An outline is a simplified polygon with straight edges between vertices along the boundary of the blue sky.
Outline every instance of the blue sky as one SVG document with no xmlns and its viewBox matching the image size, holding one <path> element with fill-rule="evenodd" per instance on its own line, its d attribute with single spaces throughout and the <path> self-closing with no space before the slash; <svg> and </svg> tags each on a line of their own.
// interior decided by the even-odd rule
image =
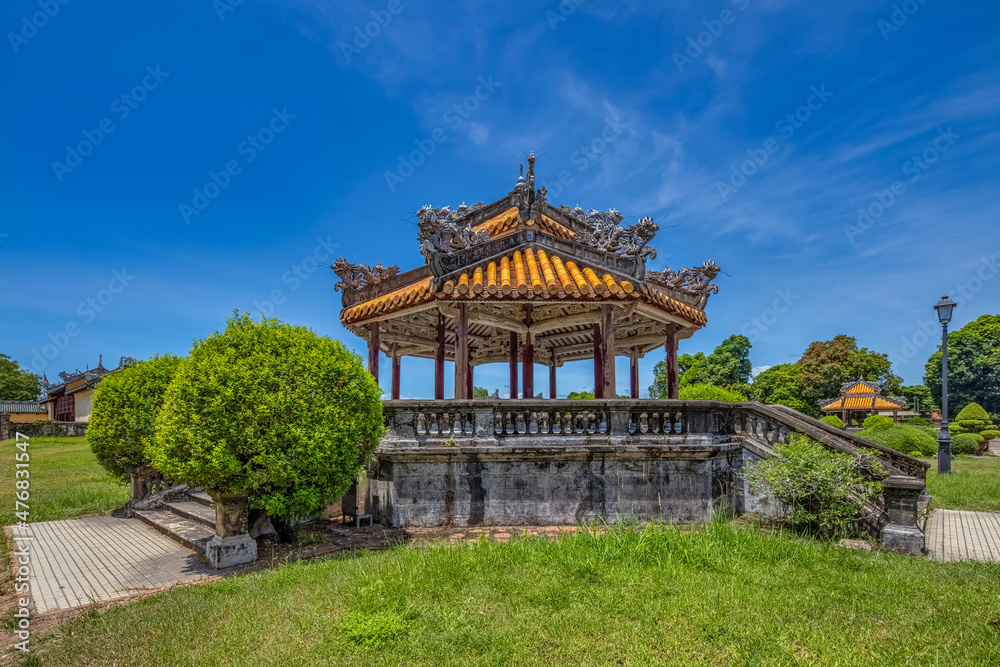
<svg viewBox="0 0 1000 667">
<path fill-rule="evenodd" d="M 539 155 L 536 172 L 554 204 L 621 210 L 628 220 L 650 215 L 662 223 L 651 268 L 693 266 L 711 258 L 724 269 L 708 308 L 709 326 L 681 345 L 681 352 L 709 351 L 732 332 L 750 335 L 755 367 L 795 361 L 809 343 L 843 333 L 895 359 L 895 370 L 911 383 L 920 381 L 937 332 L 932 306 L 943 293 L 957 298 L 955 326 L 1000 309 L 998 148 L 1000 5 L 987 1 L 831 2 L 487 2 L 198 0 L 159 3 L 10 0 L 0 10 L 3 92 L 0 176 L 0 350 L 52 380 L 59 371 L 162 352 L 186 353 L 192 341 L 220 328 L 233 309 L 258 311 L 280 290 L 270 314 L 362 348 L 339 324 L 340 301 L 328 266 L 337 254 L 356 262 L 416 267 L 415 212 L 421 206 L 495 201 L 511 188 L 528 150 Z M 403 360 L 403 396 L 427 396 L 431 375 L 429 361 Z M 593 387 L 590 365 L 579 362 L 560 369 L 560 393 Z M 504 389 L 505 368 L 477 368 L 476 384 Z M 651 383 L 655 354 L 642 361 L 642 388 Z M 619 361 L 619 391 L 627 391 L 627 364 Z"/>
</svg>

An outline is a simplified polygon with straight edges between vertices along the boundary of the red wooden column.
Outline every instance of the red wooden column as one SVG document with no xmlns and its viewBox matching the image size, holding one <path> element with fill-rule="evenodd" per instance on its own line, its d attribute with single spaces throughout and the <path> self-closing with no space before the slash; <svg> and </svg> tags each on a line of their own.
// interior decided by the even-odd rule
<svg viewBox="0 0 1000 667">
<path fill-rule="evenodd" d="M 435 400 L 444 400 L 444 373 L 445 351 L 445 327 L 444 316 L 439 311 L 438 315 L 437 334 L 437 352 L 435 360 Z"/>
<path fill-rule="evenodd" d="M 603 304 L 602 309 L 602 328 L 603 340 L 602 344 L 603 360 L 603 398 L 616 398 L 615 360 L 615 342 L 613 309 L 611 304 Z"/>
<path fill-rule="evenodd" d="M 557 398 L 557 381 L 556 368 L 557 368 L 554 349 L 551 351 L 552 357 L 549 369 L 549 396 L 551 400 Z"/>
<path fill-rule="evenodd" d="M 676 325 L 672 323 L 666 325 L 666 350 L 668 385 L 668 398 L 673 399 L 678 398 L 678 393 L 677 352 Z"/>
<path fill-rule="evenodd" d="M 456 325 L 455 364 L 455 399 L 465 399 L 471 397 L 470 383 L 469 340 L 468 336 L 469 330 L 468 304 L 463 303 L 459 305 L 459 317 Z"/>
<path fill-rule="evenodd" d="M 401 359 L 398 350 L 398 345 L 393 343 L 392 350 L 391 392 L 390 396 L 392 400 L 398 400 L 400 397 L 400 377 Z"/>
<path fill-rule="evenodd" d="M 369 325 L 370 333 L 368 354 L 368 369 L 378 384 L 379 379 L 379 364 L 380 342 L 380 331 L 378 322 L 374 322 Z"/>
<path fill-rule="evenodd" d="M 509 346 L 510 347 L 509 356 L 510 388 L 510 398 L 514 399 L 518 398 L 518 360 L 519 338 L 517 332 L 511 332 Z"/>
<path fill-rule="evenodd" d="M 524 305 L 525 317 L 525 322 L 529 329 L 525 336 L 524 344 L 522 347 L 522 356 L 523 394 L 524 398 L 534 398 L 533 375 L 533 368 L 534 364 L 532 335 L 530 332 L 530 327 L 532 322 L 531 309 L 531 305 Z"/>
<path fill-rule="evenodd" d="M 630 395 L 633 400 L 639 398 L 639 382 L 638 378 L 639 370 L 638 366 L 639 362 L 638 349 L 633 347 L 630 354 Z"/>
<path fill-rule="evenodd" d="M 470 363 L 468 373 L 467 389 L 466 398 L 470 398 L 470 399 L 474 397 L 474 378 L 474 367 Z"/>
<path fill-rule="evenodd" d="M 604 398 L 603 394 L 604 384 L 603 380 L 604 376 L 603 363 L 603 349 L 600 323 L 593 323 L 593 345 L 594 349 L 593 358 L 594 358 L 595 398 Z"/>
</svg>

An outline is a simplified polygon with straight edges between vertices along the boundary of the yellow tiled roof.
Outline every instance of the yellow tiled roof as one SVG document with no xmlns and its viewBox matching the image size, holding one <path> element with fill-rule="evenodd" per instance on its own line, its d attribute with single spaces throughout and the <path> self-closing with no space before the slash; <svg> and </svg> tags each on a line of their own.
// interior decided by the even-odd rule
<svg viewBox="0 0 1000 667">
<path fill-rule="evenodd" d="M 873 406 L 872 396 L 870 394 L 864 397 L 850 396 L 846 396 L 846 406 L 844 406 L 844 398 L 837 399 L 831 403 L 822 407 L 820 410 L 830 412 L 839 412 L 845 410 L 871 410 Z M 880 396 L 875 399 L 874 409 L 879 410 L 896 410 L 901 409 L 901 406 Z"/>
<path fill-rule="evenodd" d="M 528 226 L 527 222 L 518 224 L 518 207 L 512 207 L 499 215 L 475 226 L 475 231 L 486 231 L 495 239 L 514 231 L 521 226 Z M 575 236 L 573 231 L 543 215 L 540 223 L 531 223 L 531 225 L 557 238 L 570 239 Z"/>
<path fill-rule="evenodd" d="M 592 268 L 572 260 L 567 261 L 542 249 L 527 248 L 487 263 L 472 267 L 444 284 L 439 293 L 431 291 L 429 278 L 346 309 L 340 315 L 345 326 L 427 303 L 435 299 L 516 300 L 541 298 L 580 301 L 606 301 L 610 299 L 637 299 L 698 325 L 708 322 L 704 312 L 649 288 L 636 289 L 637 285 L 628 280 L 620 280 L 607 273 L 599 273 Z"/>
</svg>

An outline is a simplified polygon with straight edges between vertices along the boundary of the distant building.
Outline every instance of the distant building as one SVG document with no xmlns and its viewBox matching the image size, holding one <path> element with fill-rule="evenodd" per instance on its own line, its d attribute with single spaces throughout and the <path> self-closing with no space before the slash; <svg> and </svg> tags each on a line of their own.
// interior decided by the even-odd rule
<svg viewBox="0 0 1000 667">
<path fill-rule="evenodd" d="M 821 411 L 829 415 L 840 415 L 845 426 L 852 424 L 852 418 L 856 412 L 868 413 L 869 415 L 886 414 L 892 417 L 894 422 L 898 421 L 899 412 L 905 410 L 906 400 L 901 397 L 889 397 L 881 395 L 881 388 L 878 383 L 859 380 L 842 384 L 840 397 L 823 400 L 819 401 Z"/>
<path fill-rule="evenodd" d="M 0 414 L 8 415 L 10 423 L 33 423 L 33 422 L 46 419 L 46 408 L 37 401 L 14 401 L 4 400 L 0 402 Z"/>
<path fill-rule="evenodd" d="M 101 357 L 96 368 L 70 373 L 63 372 L 59 374 L 62 380 L 60 384 L 46 386 L 47 396 L 40 403 L 46 410 L 48 419 L 63 422 L 88 422 L 90 417 L 94 392 L 103 377 L 120 369 L 127 365 L 127 359 L 123 357 L 118 367 L 114 369 L 105 368 Z"/>
</svg>

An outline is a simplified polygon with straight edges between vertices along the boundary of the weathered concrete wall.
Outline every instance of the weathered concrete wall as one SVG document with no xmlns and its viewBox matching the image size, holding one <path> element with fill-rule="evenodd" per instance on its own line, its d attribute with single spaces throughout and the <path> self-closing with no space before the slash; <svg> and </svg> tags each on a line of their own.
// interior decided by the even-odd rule
<svg viewBox="0 0 1000 667">
<path fill-rule="evenodd" d="M 4 420 L 0 425 L 0 440 L 11 438 L 18 432 L 29 438 L 36 437 L 79 437 L 85 435 L 87 422 L 51 422 L 45 421 L 28 424 L 19 424 L 9 423 Z"/>
<path fill-rule="evenodd" d="M 735 514 L 744 491 L 733 473 L 742 456 L 739 445 L 716 445 L 703 447 L 647 447 L 636 449 L 604 447 L 576 448 L 527 447 L 523 448 L 438 447 L 382 453 L 370 487 L 373 509 L 380 521 L 396 526 L 477 525 L 570 525 L 592 520 L 612 522 L 623 519 L 698 522 L 710 520 L 713 513 Z"/>
</svg>

